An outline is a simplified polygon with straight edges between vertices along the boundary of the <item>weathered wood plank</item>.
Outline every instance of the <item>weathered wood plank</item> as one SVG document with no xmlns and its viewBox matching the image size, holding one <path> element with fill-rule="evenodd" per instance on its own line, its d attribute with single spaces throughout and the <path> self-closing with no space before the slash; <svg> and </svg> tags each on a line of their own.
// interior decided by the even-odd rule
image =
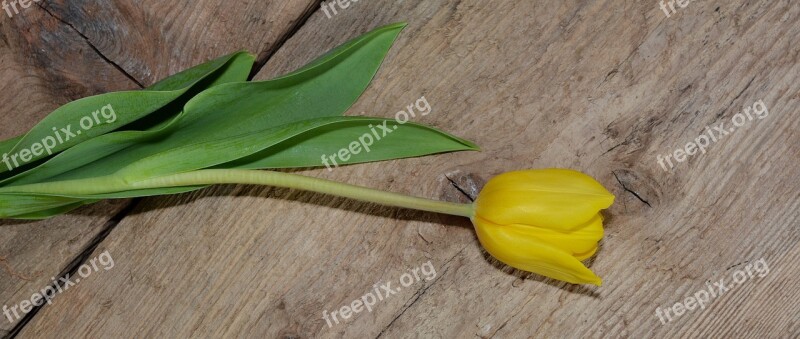
<svg viewBox="0 0 800 339">
<path fill-rule="evenodd" d="M 329 19 L 319 10 L 275 55 L 257 78 L 266 78 L 294 69 L 331 47 L 380 24 L 406 19 L 410 22 L 370 89 L 348 113 L 389 116 L 425 94 L 434 111 L 420 120 L 477 141 L 484 151 L 305 172 L 312 175 L 428 197 L 459 198 L 447 177 L 467 187 L 500 172 L 520 168 L 561 166 L 580 169 L 603 181 L 619 198 L 608 214 L 606 239 L 591 267 L 606 280 L 602 288 L 576 287 L 507 271 L 483 254 L 466 220 L 375 206 L 282 189 L 223 186 L 180 196 L 148 199 L 100 245 L 114 256 L 116 268 L 91 277 L 53 306 L 47 306 L 25 330 L 24 335 L 159 336 L 439 337 L 732 336 L 792 337 L 800 333 L 794 310 L 800 302 L 800 286 L 794 281 L 800 259 L 798 142 L 800 7 L 786 2 L 692 3 L 667 18 L 654 1 L 628 5 L 613 1 L 549 3 L 541 2 L 415 1 L 396 3 L 361 1 Z M 763 99 L 771 112 L 766 118 L 753 121 L 667 172 L 661 169 L 656 159 L 697 138 L 705 127 L 727 122 L 743 108 Z M 755 277 L 709 303 L 705 309 L 689 312 L 663 325 L 654 311 L 682 301 L 711 283 L 731 276 L 763 257 L 771 270 L 763 278 Z M 378 282 L 397 282 L 404 272 L 430 261 L 438 277 L 416 283 L 330 329 L 321 316 L 365 295 Z"/>
<path fill-rule="evenodd" d="M 272 54 L 296 24 L 300 24 L 307 13 L 315 8 L 315 2 L 310 0 L 294 1 L 230 1 L 208 0 L 163 2 L 158 0 L 137 1 L 79 0 L 57 0 L 48 2 L 42 6 L 65 22 L 73 26 L 89 39 L 96 48 L 112 62 L 143 84 L 150 84 L 162 78 L 204 61 L 239 50 L 246 50 L 258 55 L 261 61 Z"/>
<path fill-rule="evenodd" d="M 23 133 L 54 108 L 69 101 L 90 95 L 116 90 L 133 89 L 145 86 L 165 76 L 236 49 L 246 49 L 265 58 L 292 31 L 310 5 L 311 1 L 277 2 L 230 2 L 214 4 L 211 0 L 186 8 L 188 4 L 151 2 L 132 4 L 125 2 L 89 1 L 45 2 L 42 7 L 17 8 L 21 12 L 8 19 L 4 13 L 0 21 L 3 36 L 1 78 L 3 86 L 0 96 L 5 104 L 0 132 L 0 137 L 7 138 Z M 11 308 L 47 286 L 101 233 L 117 222 L 107 222 L 129 202 L 125 200 L 108 202 L 82 209 L 68 215 L 37 223 L 0 222 L 0 300 Z M 0 337 L 7 334 L 21 321 L 12 315 L 12 322 L 3 317 L 0 327 Z"/>
<path fill-rule="evenodd" d="M 7 139 L 24 133 L 55 108 L 75 99 L 108 91 L 137 88 L 138 87 L 95 53 L 80 34 L 34 6 L 9 19 L 3 12 L 0 22 L 0 100 L 4 104 L 0 110 L 0 139 Z M 0 304 L 11 308 L 52 283 L 50 278 L 57 277 L 104 229 L 108 221 L 129 202 L 115 201 L 80 209 L 71 214 L 40 222 L 0 221 Z M 5 336 L 22 320 L 23 312 L 18 308 L 0 317 L 0 336 Z"/>
<path fill-rule="evenodd" d="M 397 94 L 415 91 L 428 93 L 434 106 L 448 113 L 437 115 L 439 125 L 476 139 L 486 152 L 460 168 L 483 177 L 512 168 L 563 166 L 583 169 L 613 188 L 619 200 L 611 210 L 607 237 L 593 267 L 605 277 L 607 285 L 588 294 L 565 291 L 536 282 L 524 284 L 514 276 L 502 277 L 492 265 L 475 265 L 483 259 L 473 245 L 444 267 L 451 273 L 399 310 L 382 334 L 392 338 L 417 333 L 432 337 L 497 336 L 577 337 L 597 335 L 640 337 L 651 332 L 673 335 L 701 334 L 719 336 L 764 334 L 779 337 L 800 332 L 791 310 L 800 298 L 799 284 L 785 284 L 797 270 L 798 219 L 797 166 L 798 52 L 798 6 L 774 3 L 695 4 L 667 19 L 652 3 L 623 6 L 610 1 L 559 5 L 462 2 L 455 6 L 397 11 L 425 21 L 411 24 L 398 60 L 388 65 L 368 96 L 352 111 L 385 112 L 398 105 Z M 707 310 L 661 325 L 655 307 L 668 307 L 705 286 L 705 281 L 725 277 L 746 265 L 730 266 L 764 257 L 773 269 L 766 281 L 755 281 L 720 299 Z M 668 173 L 658 166 L 656 158 L 692 140 L 706 127 L 723 121 L 762 98 L 775 114 L 714 145 L 705 156 L 697 156 Z M 348 31 L 355 17 L 380 17 L 385 8 L 361 5 L 339 14 L 350 19 L 312 21 L 315 32 Z M 293 61 L 285 55 L 304 55 L 303 48 L 318 45 L 326 36 L 304 30 L 296 36 L 302 43 L 287 45 L 275 59 Z M 379 316 L 363 314 L 342 332 L 348 337 L 374 333 L 384 323 Z M 331 291 L 327 299 L 341 305 L 367 291 L 357 287 L 347 292 Z M 624 190 L 623 185 L 645 199 L 652 208 Z M 390 279 L 401 274 L 375 274 L 376 278 Z M 412 187 L 421 178 L 412 177 L 405 187 Z M 446 165 L 430 173 L 448 173 Z M 763 297 L 778 289 L 780 297 Z M 353 175 L 349 181 L 364 181 Z"/>
</svg>

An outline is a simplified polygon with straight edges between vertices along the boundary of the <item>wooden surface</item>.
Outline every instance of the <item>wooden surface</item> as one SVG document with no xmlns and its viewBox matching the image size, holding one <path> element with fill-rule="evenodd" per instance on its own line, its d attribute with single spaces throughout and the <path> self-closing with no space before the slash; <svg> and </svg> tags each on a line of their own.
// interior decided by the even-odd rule
<svg viewBox="0 0 800 339">
<path fill-rule="evenodd" d="M 23 321 L 0 324 L 0 333 L 29 337 L 422 337 L 426 338 L 613 337 L 757 337 L 788 338 L 800 336 L 800 263 L 800 118 L 800 4 L 790 1 L 692 2 L 667 17 L 655 1 L 547 1 L 367 1 L 361 0 L 329 19 L 316 2 L 187 2 L 51 1 L 10 18 L 2 17 L 3 138 L 19 134 L 59 104 L 94 93 L 146 85 L 173 72 L 232 50 L 249 49 L 265 63 L 254 78 L 267 79 L 294 69 L 340 43 L 385 23 L 409 21 L 370 88 L 347 114 L 389 117 L 424 94 L 434 110 L 418 120 L 477 142 L 483 151 L 308 171 L 303 174 L 433 198 L 465 202 L 491 176 L 517 168 L 570 167 L 594 176 L 618 197 L 607 213 L 606 236 L 590 267 L 605 280 L 601 288 L 568 285 L 510 270 L 488 257 L 477 242 L 468 220 L 367 204 L 291 190 L 241 186 L 217 186 L 191 194 L 101 203 L 45 222 L 0 222 L 0 296 L 6 306 L 18 303 L 59 275 L 107 250 L 116 262 L 113 269 L 89 276 Z M 722 121 L 728 127 L 733 116 L 762 99 L 770 115 L 751 122 L 666 172 L 657 164 L 657 155 L 667 155 Z M 377 284 L 393 281 L 430 260 L 437 277 L 416 282 L 365 311 L 329 328 L 322 315 L 360 298 Z M 700 308 L 662 324 L 656 313 L 760 260 L 768 264 L 769 274 L 750 279 Z"/>
</svg>

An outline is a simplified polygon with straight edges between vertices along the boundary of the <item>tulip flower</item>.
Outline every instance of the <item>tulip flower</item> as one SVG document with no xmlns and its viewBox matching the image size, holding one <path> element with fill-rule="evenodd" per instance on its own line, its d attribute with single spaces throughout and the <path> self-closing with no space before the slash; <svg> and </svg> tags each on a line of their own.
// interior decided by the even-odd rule
<svg viewBox="0 0 800 339">
<path fill-rule="evenodd" d="M 475 213 L 471 218 L 480 243 L 493 257 L 512 267 L 571 283 L 600 285 L 602 280 L 580 262 L 596 253 L 598 241 L 603 237 L 602 216 L 599 211 L 613 204 L 614 196 L 595 180 L 580 172 L 563 169 L 543 169 L 511 172 L 492 178 L 485 186 L 474 203 Z"/>
</svg>

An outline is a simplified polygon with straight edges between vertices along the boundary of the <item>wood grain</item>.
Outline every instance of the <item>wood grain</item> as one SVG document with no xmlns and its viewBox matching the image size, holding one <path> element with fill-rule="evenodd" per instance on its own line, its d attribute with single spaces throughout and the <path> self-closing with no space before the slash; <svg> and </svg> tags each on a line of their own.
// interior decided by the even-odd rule
<svg viewBox="0 0 800 339">
<path fill-rule="evenodd" d="M 0 95 L 4 103 L 0 137 L 9 138 L 25 132 L 48 113 L 64 103 L 87 96 L 112 91 L 140 88 L 170 74 L 236 49 L 245 49 L 265 57 L 292 31 L 295 24 L 301 21 L 311 2 L 229 2 L 197 7 L 192 13 L 181 9 L 188 3 L 156 3 L 132 5 L 120 2 L 70 1 L 69 8 L 62 2 L 50 2 L 24 9 L 10 18 L 4 15 L 0 20 L 3 38 L 0 48 L 2 89 Z M 0 301 L 11 308 L 51 284 L 51 277 L 57 278 L 80 263 L 84 251 L 93 247 L 118 221 L 113 218 L 129 204 L 129 200 L 118 200 L 87 207 L 65 216 L 34 223 L 0 221 Z M 23 319 L 8 320 L 4 315 L 0 323 L 0 336 L 7 336 Z M 217 40 L 201 38 L 205 35 L 215 36 Z M 163 26 L 152 26 L 150 22 L 160 22 Z M 223 11 L 228 6 L 236 11 Z M 252 38 L 257 32 L 259 39 Z"/>
<path fill-rule="evenodd" d="M 79 34 L 37 8 L 31 8 L 12 18 L 1 16 L 0 22 L 0 99 L 3 103 L 0 121 L 0 140 L 20 135 L 32 127 L 47 114 L 59 106 L 75 99 L 108 91 L 130 89 L 136 86 L 96 54 Z M 51 284 L 51 277 L 59 277 L 107 227 L 109 220 L 127 204 L 128 200 L 120 200 L 80 209 L 75 213 L 40 222 L 0 221 L 0 303 L 10 308 Z M 0 336 L 5 336 L 24 319 L 13 316 L 10 321 L 4 314 L 0 320 Z"/>
<path fill-rule="evenodd" d="M 319 10 L 270 58 L 257 80 L 288 72 L 336 45 L 382 24 L 408 19 L 409 23 L 370 88 L 347 114 L 390 117 L 423 94 L 430 101 L 434 112 L 419 120 L 478 142 L 483 152 L 453 154 L 304 172 L 310 175 L 433 198 L 463 200 L 454 184 L 469 192 L 497 173 L 521 168 L 570 167 L 592 174 L 618 197 L 608 214 L 606 236 L 590 267 L 605 279 L 601 288 L 568 285 L 509 270 L 488 257 L 480 248 L 467 220 L 370 205 L 291 190 L 223 185 L 190 194 L 146 199 L 102 242 L 94 255 L 107 249 L 117 262 L 114 269 L 93 275 L 41 311 L 22 331 L 22 337 L 80 336 L 393 337 L 797 337 L 800 333 L 796 312 L 800 299 L 800 286 L 796 279 L 800 249 L 799 130 L 800 86 L 800 7 L 788 1 L 693 2 L 667 18 L 654 1 L 624 4 L 617 1 L 515 2 L 449 1 L 359 2 L 330 19 Z M 750 122 L 669 171 L 662 170 L 656 159 L 695 139 L 706 127 L 729 122 L 736 113 L 762 98 L 771 112 L 766 118 Z M 330 329 L 321 316 L 365 295 L 377 283 L 396 282 L 406 272 L 429 261 L 435 266 L 437 278 L 416 283 Z M 754 277 L 699 309 L 662 324 L 655 311 L 675 303 L 763 258 L 771 270 L 762 278 Z"/>
<path fill-rule="evenodd" d="M 244 1 L 186 0 L 165 2 L 157 0 L 135 1 L 109 0 L 54 0 L 42 5 L 46 10 L 78 30 L 111 62 L 142 84 L 150 84 L 164 77 L 213 58 L 240 50 L 246 50 L 259 56 L 259 64 L 263 62 L 304 19 L 316 7 L 316 2 L 308 0 L 292 1 Z"/>
</svg>

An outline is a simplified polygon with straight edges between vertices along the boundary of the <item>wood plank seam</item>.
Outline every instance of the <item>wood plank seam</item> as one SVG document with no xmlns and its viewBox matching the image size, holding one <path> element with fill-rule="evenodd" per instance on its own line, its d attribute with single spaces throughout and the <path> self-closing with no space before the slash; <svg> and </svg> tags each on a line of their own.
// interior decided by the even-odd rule
<svg viewBox="0 0 800 339">
<path fill-rule="evenodd" d="M 95 250 L 108 236 L 116 227 L 136 206 L 140 199 L 131 199 L 134 200 L 121 210 L 108 221 L 103 230 L 96 235 L 87 245 L 58 275 L 56 279 L 67 276 L 72 276 L 76 275 L 77 270 L 89 260 Z M 36 315 L 36 314 L 49 303 L 43 303 L 42 305 L 34 306 L 32 310 L 24 315 L 20 321 L 14 326 L 4 338 L 14 338 Z"/>
<path fill-rule="evenodd" d="M 316 2 L 309 4 L 309 7 L 305 9 L 302 15 L 289 30 L 280 37 L 273 46 L 262 52 L 258 53 L 253 69 L 249 77 L 252 80 L 260 71 L 265 64 L 274 56 L 276 52 L 282 48 L 284 44 L 302 28 L 316 11 L 315 8 L 319 7 L 322 0 L 316 0 Z"/>
</svg>

